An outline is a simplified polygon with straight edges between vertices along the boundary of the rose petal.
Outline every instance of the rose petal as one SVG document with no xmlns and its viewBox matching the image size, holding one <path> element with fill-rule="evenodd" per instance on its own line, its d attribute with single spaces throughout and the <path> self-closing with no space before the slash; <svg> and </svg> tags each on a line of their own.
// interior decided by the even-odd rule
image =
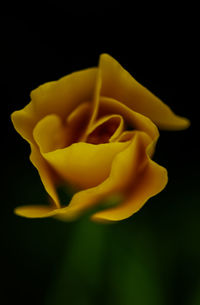
<svg viewBox="0 0 200 305">
<path fill-rule="evenodd" d="M 88 125 L 88 129 L 90 129 L 90 128 L 94 122 L 97 116 L 98 112 L 100 98 L 100 94 L 102 83 L 101 71 L 99 68 L 96 75 L 96 80 L 94 90 L 92 101 L 92 114 Z"/>
<path fill-rule="evenodd" d="M 80 141 L 85 142 L 87 137 L 90 132 L 90 130 L 92 127 L 95 121 L 98 114 L 99 105 L 100 99 L 100 92 L 102 84 L 101 72 L 100 69 L 97 69 L 96 77 L 95 82 L 93 93 L 91 101 L 91 107 L 90 116 L 88 122 L 87 127 L 80 140 Z"/>
<path fill-rule="evenodd" d="M 41 151 L 50 151 L 59 147 L 63 146 L 65 141 L 65 129 L 61 122 L 60 118 L 54 114 L 55 115 L 49 115 L 42 119 L 36 126 L 33 133 L 35 138 L 32 141 L 37 143 L 40 147 Z M 33 164 L 37 169 L 40 176 L 42 182 L 47 192 L 52 199 L 52 203 L 58 208 L 60 207 L 60 204 L 56 189 L 56 185 L 59 183 L 58 178 L 52 170 L 52 169 L 47 162 L 43 157 L 40 152 L 36 145 L 31 144 L 31 152 L 30 159 Z M 70 138 L 75 136 L 76 128 L 78 128 L 82 125 L 85 115 L 88 111 L 90 106 L 89 103 L 83 103 L 78 107 L 68 116 L 67 121 L 68 130 Z M 21 216 L 30 217 L 29 214 L 28 206 L 26 207 L 17 207 L 18 214 L 27 212 L 27 216 L 25 214 Z M 30 211 L 33 211 L 33 208 L 31 207 Z M 71 131 L 73 129 L 73 136 L 71 132 Z M 38 212 L 40 214 L 40 207 Z M 68 136 L 66 140 L 69 140 Z M 35 209 L 37 210 L 37 205 Z"/>
<path fill-rule="evenodd" d="M 67 181 L 72 184 L 74 184 L 81 188 L 89 188 L 97 185 L 103 181 L 107 178 L 110 172 L 112 161 L 116 154 L 117 154 L 126 148 L 128 144 L 127 142 L 119 143 L 120 142 L 102 144 L 96 145 L 88 143 L 78 142 L 80 143 L 75 143 L 63 149 L 59 149 L 48 153 L 43 153 L 44 157 L 47 161 L 63 179 Z"/>
<path fill-rule="evenodd" d="M 51 207 L 39 205 L 30 205 L 28 206 L 23 206 L 17 207 L 14 211 L 17 215 L 29 218 L 40 218 L 52 216 L 56 214 L 57 213 L 57 209 Z"/>
<path fill-rule="evenodd" d="M 33 131 L 33 136 L 35 141 L 40 148 L 41 152 L 46 153 L 54 150 L 59 149 L 66 147 L 74 142 L 77 142 L 86 129 L 88 120 L 88 115 L 91 107 L 90 103 L 84 103 L 79 106 L 68 116 L 66 120 L 62 120 L 58 115 L 52 114 L 48 115 L 39 121 L 36 125 Z"/>
<path fill-rule="evenodd" d="M 53 201 L 52 203 L 55 204 L 56 207 L 60 207 L 59 199 L 56 190 L 56 185 L 58 181 L 58 180 L 55 174 L 49 165 L 46 161 L 42 156 L 38 148 L 32 144 L 31 145 L 31 152 L 30 159 L 33 164 L 37 169 L 38 171 L 43 184 L 48 194 L 49 194 Z"/>
<path fill-rule="evenodd" d="M 114 113 L 116 114 L 120 114 L 123 118 L 126 123 L 134 130 L 137 130 L 142 131 L 148 134 L 152 139 L 152 143 L 148 146 L 147 150 L 148 156 L 152 157 L 154 153 L 156 144 L 159 137 L 159 133 L 158 129 L 154 123 L 147 117 L 139 113 L 132 110 L 123 104 L 118 101 L 114 99 L 105 97 L 101 97 L 100 102 L 99 115 L 100 117 L 106 114 Z M 125 139 L 131 139 L 132 137 L 132 131 L 128 136 L 128 131 L 124 131 L 124 132 L 118 140 L 121 141 Z"/>
<path fill-rule="evenodd" d="M 123 104 L 113 98 L 101 97 L 100 102 L 99 117 L 103 116 L 106 114 L 108 115 L 114 113 L 115 115 L 118 114 L 122 116 L 124 121 L 134 130 L 138 130 L 143 131 L 149 135 L 153 140 L 157 139 L 159 137 L 159 133 L 157 128 L 155 124 L 147 117 L 139 113 L 132 110 Z"/>
<path fill-rule="evenodd" d="M 11 115 L 11 118 L 14 126 L 18 133 L 29 142 L 34 143 L 32 134 L 33 130 L 38 121 L 39 121 L 45 116 L 52 113 L 57 115 L 64 119 L 78 106 L 83 103 L 87 101 L 92 101 L 96 84 L 97 68 L 91 68 L 76 72 L 75 72 L 63 77 L 56 81 L 46 83 L 33 90 L 31 93 L 31 97 L 32 101 L 25 107 L 22 110 L 16 111 Z"/>
<path fill-rule="evenodd" d="M 33 135 L 36 142 L 39 146 L 42 152 L 47 152 L 61 148 L 65 147 L 66 146 L 67 138 L 67 129 L 66 125 L 64 125 L 60 117 L 54 114 L 50 114 L 52 115 L 48 115 L 41 120 L 39 122 L 36 126 L 33 131 Z"/>
<path fill-rule="evenodd" d="M 145 204 L 148 199 L 162 191 L 166 185 L 168 180 L 167 175 L 167 170 L 161 166 L 149 159 L 148 165 L 146 167 L 142 175 L 138 179 L 134 185 L 133 183 L 133 190 L 129 197 L 121 204 L 114 208 L 108 209 L 97 213 L 92 216 L 92 219 L 96 221 L 117 221 L 125 219 L 129 217 L 135 213 Z"/>
<path fill-rule="evenodd" d="M 68 142 L 66 146 L 67 146 L 75 142 L 83 141 L 83 138 L 86 138 L 88 124 L 92 114 L 93 108 L 93 103 L 88 102 L 80 104 L 76 109 L 74 109 L 67 118 L 66 120 L 67 124 L 67 128 Z"/>
<path fill-rule="evenodd" d="M 81 215 L 86 210 L 99 204 L 101 200 L 114 193 L 118 193 L 122 191 L 132 182 L 137 181 L 139 167 L 144 167 L 146 163 L 144 156 L 144 147 L 148 147 L 151 142 L 150 138 L 143 132 L 135 132 L 135 137 L 125 150 L 117 154 L 112 164 L 112 168 L 109 177 L 104 182 L 97 186 L 86 190 L 81 191 L 75 194 L 67 207 L 59 208 L 54 210 L 50 207 L 49 209 L 45 207 L 35 206 L 20 207 L 16 209 L 16 214 L 28 217 L 45 217 L 52 216 L 65 221 L 70 221 L 75 219 Z M 143 193 L 144 197 L 140 196 L 140 205 L 144 204 L 146 200 L 160 190 L 162 189 L 156 186 L 160 184 L 159 179 L 166 181 L 164 173 L 166 174 L 166 170 L 153 162 L 154 161 L 149 160 L 149 164 L 148 166 L 149 170 L 145 171 L 146 175 L 144 178 L 144 183 L 147 187 L 149 182 L 149 187 Z M 114 219 L 109 215 L 103 215 L 96 213 L 93 220 L 108 220 Z M 138 202 L 134 203 L 132 202 L 133 207 L 131 213 L 137 210 Z M 127 211 L 126 206 L 129 205 L 125 202 L 123 203 L 124 209 L 123 216 Z M 143 184 L 139 185 L 138 183 L 138 188 L 139 186 L 142 194 Z M 151 174 L 153 169 L 154 175 Z M 138 181 L 142 182 L 142 178 Z M 141 203 L 141 199 L 145 200 Z M 152 177 L 154 181 L 151 181 Z"/>
<path fill-rule="evenodd" d="M 126 131 L 122 132 L 122 133 L 117 140 L 117 141 L 122 142 L 124 142 L 132 140 L 135 135 L 135 131 L 131 130 L 133 131 Z"/>
<path fill-rule="evenodd" d="M 98 144 L 102 143 L 111 142 L 115 141 L 123 131 L 124 123 L 123 119 L 121 115 L 108 115 L 102 117 L 94 123 L 88 131 L 89 133 L 86 139 L 88 143 Z"/>
<path fill-rule="evenodd" d="M 40 86 L 31 92 L 32 103 L 33 103 L 38 116 L 40 119 L 45 116 L 52 113 L 59 115 L 61 118 L 65 118 L 78 106 L 82 103 L 88 101 L 92 101 L 96 80 L 97 68 L 91 68 L 72 73 L 55 81 L 46 83 Z"/>
<path fill-rule="evenodd" d="M 35 113 L 33 108 L 33 104 L 31 102 L 21 110 L 13 112 L 11 115 L 11 119 L 14 126 L 18 133 L 26 140 L 30 143 L 32 143 L 34 142 L 32 132 L 35 124 L 37 120 L 37 117 Z"/>
<path fill-rule="evenodd" d="M 175 130 L 187 128 L 189 125 L 189 120 L 185 118 L 175 115 L 170 108 L 166 105 L 157 97 L 144 87 L 135 80 L 114 58 L 107 54 L 101 54 L 99 64 L 99 69 L 101 70 L 102 82 L 101 96 L 111 97 L 123 103 L 135 111 L 140 113 L 148 117 L 159 127 L 163 129 L 170 129 Z"/>
<path fill-rule="evenodd" d="M 79 217 L 82 212 L 97 205 L 104 199 L 108 196 L 114 193 L 119 193 L 124 191 L 131 182 L 137 181 L 138 170 L 139 172 L 145 165 L 147 160 L 145 156 L 145 147 L 148 147 L 149 143 L 151 143 L 151 139 L 143 132 L 135 132 L 135 136 L 131 143 L 122 152 L 118 153 L 113 161 L 111 171 L 109 177 L 99 185 L 95 187 L 85 190 L 79 192 L 74 195 L 68 207 L 58 210 L 57 218 L 64 220 L 70 220 Z"/>
</svg>

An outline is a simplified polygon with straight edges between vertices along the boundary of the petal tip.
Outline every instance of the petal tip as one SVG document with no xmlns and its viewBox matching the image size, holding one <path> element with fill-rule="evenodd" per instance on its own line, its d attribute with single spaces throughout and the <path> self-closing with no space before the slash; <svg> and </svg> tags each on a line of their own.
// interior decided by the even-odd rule
<svg viewBox="0 0 200 305">
<path fill-rule="evenodd" d="M 18 110 L 13 112 L 12 112 L 10 116 L 10 118 L 14 126 L 16 118 L 19 112 Z"/>
<path fill-rule="evenodd" d="M 173 124 L 172 122 L 172 124 L 165 127 L 162 129 L 174 130 L 184 130 L 190 127 L 191 123 L 190 120 L 184 117 L 178 116 L 177 115 L 175 119 Z M 162 126 L 160 127 L 162 128 Z"/>
<path fill-rule="evenodd" d="M 191 123 L 192 122 L 188 119 L 183 117 L 182 120 L 182 128 L 180 129 L 186 129 L 190 127 Z"/>
<path fill-rule="evenodd" d="M 14 213 L 19 216 L 29 218 L 42 218 L 52 216 L 56 213 L 57 209 L 51 207 L 38 205 L 33 205 L 29 206 L 20 206 L 14 209 Z"/>
</svg>

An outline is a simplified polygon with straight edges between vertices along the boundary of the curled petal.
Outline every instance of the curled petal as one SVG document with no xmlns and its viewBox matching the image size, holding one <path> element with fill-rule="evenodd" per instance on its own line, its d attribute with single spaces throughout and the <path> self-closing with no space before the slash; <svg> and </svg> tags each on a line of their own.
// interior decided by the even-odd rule
<svg viewBox="0 0 200 305">
<path fill-rule="evenodd" d="M 189 126 L 189 120 L 185 118 L 175 115 L 172 110 L 157 97 L 144 87 L 135 80 L 114 58 L 107 54 L 103 54 L 100 56 L 99 67 L 101 71 L 102 83 L 101 96 L 110 97 L 115 99 L 123 103 L 127 106 L 135 111 L 140 113 L 150 118 L 159 128 L 173 130 L 184 129 Z"/>
<path fill-rule="evenodd" d="M 121 115 L 108 115 L 102 117 L 93 124 L 89 130 L 89 133 L 87 138 L 87 142 L 95 144 L 112 142 L 116 140 L 122 132 L 124 127 L 124 123 L 123 119 Z"/>
<path fill-rule="evenodd" d="M 154 140 L 158 139 L 159 135 L 159 132 L 155 124 L 147 117 L 129 108 L 125 105 L 118 101 L 112 98 L 103 97 L 102 96 L 100 100 L 100 104 L 99 115 L 100 117 L 106 114 L 108 115 L 113 113 L 116 115 L 121 115 L 123 118 L 124 122 L 134 130 L 137 130 L 142 131 L 146 133 Z"/>
<path fill-rule="evenodd" d="M 71 201 L 69 205 L 65 208 L 58 210 L 57 218 L 64 220 L 70 220 L 79 217 L 81 213 L 100 204 L 101 200 L 103 200 L 114 193 L 120 193 L 126 192 L 127 185 L 137 180 L 138 172 L 142 170 L 146 163 L 145 153 L 144 147 L 146 147 L 151 143 L 151 139 L 143 132 L 136 132 L 135 136 L 131 142 L 126 149 L 121 152 L 117 154 L 113 161 L 111 171 L 109 177 L 99 185 L 95 187 L 84 190 L 77 193 L 73 196 Z"/>
<path fill-rule="evenodd" d="M 30 159 L 38 171 L 44 186 L 52 201 L 52 206 L 24 206 L 16 208 L 15 213 L 19 215 L 32 218 L 53 216 L 63 220 L 74 220 L 84 212 L 98 206 L 110 196 L 120 194 L 121 201 L 117 206 L 111 207 L 107 205 L 104 210 L 96 212 L 91 218 L 96 221 L 115 221 L 125 219 L 139 210 L 148 199 L 161 191 L 167 183 L 167 170 L 151 160 L 159 134 L 157 127 L 174 130 L 183 129 L 189 127 L 189 119 L 178 116 L 166 105 L 161 100 L 140 84 L 115 60 L 107 54 L 101 54 L 98 68 L 93 68 L 75 72 L 60 79 L 40 86 L 31 92 L 31 101 L 24 109 L 14 112 L 11 117 L 16 130 L 30 143 L 31 147 Z M 72 184 L 82 190 L 74 194 L 68 206 L 61 207 L 56 189 L 59 182 L 64 182 Z"/>
<path fill-rule="evenodd" d="M 75 219 L 81 215 L 85 211 L 99 204 L 104 199 L 108 196 L 114 193 L 128 192 L 128 196 L 126 195 L 124 200 L 120 205 L 115 208 L 109 209 L 99 212 L 92 216 L 92 219 L 96 221 L 114 221 L 126 218 L 134 213 L 150 198 L 162 190 L 167 182 L 167 173 L 165 169 L 149 159 L 149 158 L 144 152 L 148 147 L 152 141 L 144 132 L 135 132 L 134 138 L 124 150 L 117 154 L 113 161 L 111 171 L 109 177 L 99 185 L 79 192 L 74 195 L 70 203 L 67 207 L 59 208 L 40 206 L 36 206 L 20 207 L 16 209 L 16 214 L 27 217 L 47 217 L 52 216 L 61 220 L 70 221 Z M 130 184 L 135 187 L 130 190 Z M 127 185 L 129 186 L 129 190 L 127 190 Z"/>
<path fill-rule="evenodd" d="M 166 185 L 168 180 L 167 175 L 167 170 L 161 166 L 149 159 L 149 161 L 145 169 L 141 175 L 137 179 L 135 184 L 133 184 L 133 188 L 127 199 L 121 204 L 114 208 L 105 210 L 97 213 L 92 216 L 92 219 L 96 221 L 117 221 L 125 219 L 129 217 L 138 211 L 145 204 L 148 199 L 162 191 Z"/>
<path fill-rule="evenodd" d="M 62 122 L 60 117 L 54 114 L 50 114 L 52 115 L 48 115 L 41 120 L 39 122 L 36 126 L 33 131 L 33 135 L 36 142 L 39 146 L 42 152 L 47 152 L 61 148 L 65 147 L 67 139 L 66 138 L 67 129 L 63 122 Z"/>
<path fill-rule="evenodd" d="M 43 117 L 49 114 L 55 114 L 59 116 L 64 119 L 77 107 L 81 104 L 87 101 L 92 101 L 96 84 L 96 81 L 98 69 L 96 68 L 90 68 L 81 71 L 75 72 L 63 77 L 56 81 L 48 82 L 42 85 L 35 89 L 31 93 L 31 102 L 21 110 L 13 112 L 11 116 L 12 121 L 14 126 L 18 133 L 30 143 L 34 143 L 33 137 L 32 133 L 35 126 Z"/>
<path fill-rule="evenodd" d="M 100 93 L 102 84 L 101 71 L 99 68 L 96 74 L 96 80 L 94 90 L 92 101 L 92 106 L 91 117 L 88 126 L 88 131 L 96 119 L 98 113 L 100 98 Z"/>
<path fill-rule="evenodd" d="M 79 139 L 84 133 L 87 126 L 88 119 L 91 106 L 89 103 L 83 103 L 76 108 L 67 118 L 66 120 L 62 120 L 59 116 L 55 114 L 51 114 L 46 116 L 37 123 L 33 131 L 33 136 L 34 140 L 38 145 L 42 153 L 46 153 L 55 150 L 63 148 L 68 146 L 74 142 L 78 141 Z"/>
<path fill-rule="evenodd" d="M 81 188 L 89 188 L 97 185 L 107 178 L 110 172 L 111 168 L 112 161 L 117 154 L 123 150 L 128 146 L 128 142 L 121 143 L 117 142 L 113 143 L 108 143 L 96 145 L 88 143 L 78 142 L 80 143 L 75 143 L 63 149 L 59 149 L 48 153 L 42 153 L 45 159 L 64 180 Z"/>
</svg>

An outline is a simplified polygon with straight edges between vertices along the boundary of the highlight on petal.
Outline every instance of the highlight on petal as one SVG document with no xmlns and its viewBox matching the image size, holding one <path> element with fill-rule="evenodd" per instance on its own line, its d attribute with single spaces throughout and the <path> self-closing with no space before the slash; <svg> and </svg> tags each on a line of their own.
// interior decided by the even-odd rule
<svg viewBox="0 0 200 305">
<path fill-rule="evenodd" d="M 136 81 L 116 60 L 107 54 L 101 54 L 99 64 L 99 68 L 101 71 L 102 81 L 101 96 L 110 97 L 115 99 L 123 103 L 127 106 L 133 110 L 142 114 L 150 118 L 158 127 L 162 129 L 175 130 L 184 129 L 188 127 L 190 123 L 188 119 L 178 116 L 165 104 L 157 97 L 146 88 Z"/>
</svg>

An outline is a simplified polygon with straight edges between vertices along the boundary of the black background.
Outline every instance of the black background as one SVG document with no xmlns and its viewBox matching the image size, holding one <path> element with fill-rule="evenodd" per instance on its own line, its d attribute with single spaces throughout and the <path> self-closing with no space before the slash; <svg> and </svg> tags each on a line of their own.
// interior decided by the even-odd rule
<svg viewBox="0 0 200 305">
<path fill-rule="evenodd" d="M 169 244 L 172 250 L 177 252 L 171 286 L 167 288 L 170 304 L 188 304 L 189 297 L 199 281 L 199 237 L 200 230 L 199 225 L 199 148 L 198 106 L 199 100 L 196 78 L 197 62 L 197 28 L 194 8 L 181 5 L 148 6 L 144 4 L 139 7 L 117 2 L 114 4 L 101 2 L 90 5 L 84 2 L 64 5 L 51 5 L 37 6 L 36 4 L 7 8 L 1 18 L 1 85 L 1 118 L 2 188 L 1 205 L 2 267 L 1 276 L 4 282 L 2 289 L 3 304 L 10 304 L 11 300 L 21 304 L 43 304 L 44 291 L 49 286 L 48 281 L 57 265 L 51 270 L 50 265 L 60 259 L 63 248 L 61 236 L 70 232 L 72 225 L 58 224 L 51 220 L 37 221 L 29 225 L 27 220 L 23 220 L 13 215 L 13 208 L 21 203 L 33 203 L 37 200 L 40 187 L 37 174 L 28 160 L 29 147 L 14 130 L 10 120 L 10 114 L 15 110 L 23 108 L 28 102 L 30 91 L 42 83 L 57 79 L 73 71 L 97 65 L 99 55 L 104 52 L 108 53 L 118 60 L 135 78 L 158 96 L 178 114 L 191 119 L 191 126 L 187 131 L 172 132 L 162 131 L 155 157 L 157 161 L 168 169 L 170 178 L 168 186 L 160 198 L 166 203 L 164 207 L 157 200 L 135 216 L 138 223 L 147 221 L 153 232 L 160 230 L 160 239 L 165 238 L 168 243 L 175 234 L 173 245 Z M 129 219 L 122 230 L 131 232 L 135 229 L 131 225 L 134 219 Z M 57 240 L 56 251 L 48 230 L 53 231 L 52 226 L 56 227 L 54 236 Z M 47 251 L 42 248 L 42 243 L 54 253 L 46 257 Z M 35 186 L 35 193 L 32 195 L 32 181 Z M 115 229 L 122 235 L 120 228 L 118 224 Z M 38 241 L 33 233 L 38 235 L 42 234 Z M 191 239 L 196 246 L 191 249 Z M 39 198 L 46 198 L 43 191 Z M 163 253 L 161 266 L 166 258 Z M 26 175 L 32 175 L 31 182 Z M 142 216 L 142 221 L 138 219 L 138 214 Z M 60 236 L 61 229 L 66 231 Z M 112 235 L 116 231 L 112 226 Z M 162 274 L 164 279 L 166 270 Z"/>
</svg>

